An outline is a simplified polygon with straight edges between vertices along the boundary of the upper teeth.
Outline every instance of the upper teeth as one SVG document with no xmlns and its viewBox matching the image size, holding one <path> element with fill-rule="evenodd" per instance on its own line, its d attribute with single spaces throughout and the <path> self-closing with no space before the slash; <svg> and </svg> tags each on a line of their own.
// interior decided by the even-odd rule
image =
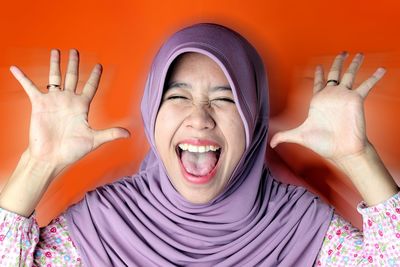
<svg viewBox="0 0 400 267">
<path fill-rule="evenodd" d="M 180 149 L 184 150 L 185 151 L 201 153 L 210 151 L 214 151 L 214 152 L 221 148 L 212 145 L 202 146 L 197 146 L 189 144 L 184 144 L 184 143 L 178 145 Z"/>
</svg>

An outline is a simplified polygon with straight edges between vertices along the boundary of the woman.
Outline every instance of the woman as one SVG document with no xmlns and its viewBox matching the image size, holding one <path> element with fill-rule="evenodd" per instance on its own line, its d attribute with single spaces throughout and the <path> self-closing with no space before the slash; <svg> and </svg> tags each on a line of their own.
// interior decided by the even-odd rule
<svg viewBox="0 0 400 267">
<path fill-rule="evenodd" d="M 316 69 L 314 93 L 308 117 L 299 128 L 275 135 L 271 141 L 272 148 L 281 142 L 296 142 L 310 148 L 335 164 L 349 176 L 370 207 L 359 206 L 365 220 L 364 237 L 316 197 L 302 188 L 279 183 L 272 176 L 265 163 L 268 123 L 268 103 L 266 78 L 262 61 L 252 46 L 240 35 L 222 26 L 214 24 L 197 24 L 175 33 L 162 47 L 156 56 L 148 77 L 141 108 L 146 134 L 151 147 L 137 174 L 89 192 L 82 201 L 71 207 L 48 226 L 39 230 L 32 214 L 37 203 L 48 185 L 61 170 L 105 142 L 128 136 L 127 130 L 116 128 L 96 132 L 87 125 L 88 106 L 97 88 L 101 71 L 100 66 L 96 66 L 81 94 L 76 94 L 78 55 L 72 50 L 64 85 L 64 90 L 60 90 L 59 52 L 52 51 L 48 94 L 42 94 L 15 66 L 11 70 L 29 95 L 33 106 L 29 146 L 0 197 L 3 264 L 113 266 L 290 266 L 375 264 L 400 264 L 400 232 L 395 208 L 399 205 L 398 188 L 366 137 L 362 106 L 363 99 L 385 72 L 379 68 L 370 79 L 351 91 L 353 82 L 363 56 L 358 54 L 340 80 L 340 70 L 347 54 L 343 53 L 336 58 L 325 84 L 321 67 Z"/>
</svg>

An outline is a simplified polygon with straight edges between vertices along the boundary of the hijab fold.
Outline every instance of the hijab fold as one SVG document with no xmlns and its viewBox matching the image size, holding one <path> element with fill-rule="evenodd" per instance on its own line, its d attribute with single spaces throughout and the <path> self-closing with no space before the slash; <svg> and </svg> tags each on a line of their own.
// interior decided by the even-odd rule
<svg viewBox="0 0 400 267">
<path fill-rule="evenodd" d="M 142 163 L 138 173 L 87 193 L 84 199 L 68 209 L 66 215 L 69 230 L 86 266 L 279 266 L 311 266 L 316 259 L 333 213 L 331 208 L 304 188 L 280 183 L 272 176 L 265 162 L 268 126 L 268 89 L 265 70 L 261 58 L 253 47 L 241 36 L 232 30 L 218 24 L 202 23 L 185 28 L 172 35 L 163 45 L 156 55 L 146 82 L 141 108 L 146 135 L 151 149 Z M 170 66 L 178 56 L 187 52 L 197 52 L 208 56 L 218 64 L 229 81 L 246 134 L 246 149 L 222 193 L 207 204 L 193 204 L 183 198 L 172 185 L 155 147 L 154 132 L 156 116 L 160 105 L 166 76 Z"/>
</svg>

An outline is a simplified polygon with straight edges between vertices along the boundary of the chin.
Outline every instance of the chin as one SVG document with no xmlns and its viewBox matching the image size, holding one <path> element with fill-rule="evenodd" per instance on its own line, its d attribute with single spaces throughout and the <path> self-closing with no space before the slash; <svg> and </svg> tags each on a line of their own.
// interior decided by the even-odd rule
<svg viewBox="0 0 400 267">
<path fill-rule="evenodd" d="M 190 183 L 190 184 L 181 176 L 179 183 L 178 181 L 179 186 L 175 187 L 180 194 L 188 201 L 194 204 L 205 204 L 211 201 L 216 197 L 217 197 L 221 190 L 220 188 L 216 188 L 218 185 L 217 180 L 219 179 L 214 179 L 211 183 L 203 185 L 194 184 Z"/>
</svg>

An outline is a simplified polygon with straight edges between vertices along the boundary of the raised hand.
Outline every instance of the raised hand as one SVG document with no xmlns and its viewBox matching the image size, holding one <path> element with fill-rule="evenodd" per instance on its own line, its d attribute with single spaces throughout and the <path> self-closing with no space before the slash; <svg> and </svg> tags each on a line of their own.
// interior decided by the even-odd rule
<svg viewBox="0 0 400 267">
<path fill-rule="evenodd" d="M 48 187 L 61 170 L 79 159 L 105 142 L 129 136 L 129 132 L 122 128 L 112 128 L 98 131 L 91 128 L 88 123 L 88 116 L 89 106 L 94 96 L 98 86 L 102 69 L 101 65 L 96 65 L 84 87 L 81 94 L 77 93 L 79 56 L 77 50 L 71 50 L 63 87 L 61 88 L 60 55 L 58 50 L 52 50 L 51 53 L 48 91 L 43 93 L 21 70 L 13 65 L 10 70 L 23 87 L 28 95 L 32 105 L 32 110 L 28 148 L 22 154 L 16 168 L 4 187 L 0 194 L 0 207 L 27 217 L 31 215 Z"/>
<path fill-rule="evenodd" d="M 109 141 L 129 136 L 129 132 L 122 128 L 112 128 L 104 130 L 95 130 L 90 127 L 88 123 L 88 116 L 89 106 L 95 94 L 98 87 L 102 69 L 101 65 L 96 65 L 84 87 L 81 94 L 77 94 L 79 56 L 77 50 L 71 50 L 69 56 L 69 60 L 64 82 L 64 86 L 61 86 L 62 77 L 60 71 L 60 54 L 58 50 L 52 50 L 50 60 L 49 84 L 45 93 L 41 92 L 38 88 L 21 70 L 14 66 L 9 69 L 22 86 L 28 95 L 32 105 L 32 110 L 29 139 L 29 146 L 27 150 L 32 158 L 52 163 L 59 168 L 63 168 L 73 163 L 102 144 Z"/>
<path fill-rule="evenodd" d="M 321 66 L 317 67 L 315 72 L 314 89 L 314 93 L 310 105 L 308 116 L 304 122 L 297 128 L 276 133 L 271 140 L 271 147 L 274 147 L 283 142 L 290 142 L 299 144 L 308 148 L 314 151 L 325 158 L 336 162 L 344 158 L 364 153 L 369 143 L 368 139 L 366 135 L 363 103 L 368 93 L 381 78 L 386 71 L 382 68 L 378 68 L 374 74 L 362 83 L 356 88 L 352 88 L 355 78 L 363 59 L 363 54 L 357 54 L 352 61 L 348 69 L 340 79 L 341 70 L 348 53 L 342 53 L 335 58 L 327 78 L 327 82 L 325 82 L 323 70 Z"/>
</svg>

